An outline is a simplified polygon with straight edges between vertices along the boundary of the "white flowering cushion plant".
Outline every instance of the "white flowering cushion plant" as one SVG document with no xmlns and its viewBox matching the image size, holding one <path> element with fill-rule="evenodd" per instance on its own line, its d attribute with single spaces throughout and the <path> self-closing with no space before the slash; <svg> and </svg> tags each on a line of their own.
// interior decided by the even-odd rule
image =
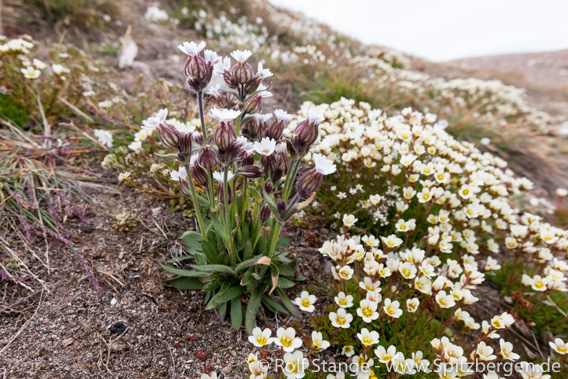
<svg viewBox="0 0 568 379">
<path fill-rule="evenodd" d="M 177 158 L 180 169 L 172 171 L 171 178 L 179 183 L 180 190 L 193 202 L 197 230 L 187 232 L 181 237 L 186 246 L 188 255 L 170 262 L 190 267 L 162 266 L 167 270 L 180 276 L 172 281 L 173 286 L 180 289 L 201 289 L 207 292 L 206 309 L 216 309 L 222 319 L 229 309 L 232 323 L 237 330 L 244 321 L 248 330 L 252 330 L 261 303 L 271 310 L 300 316 L 297 308 L 283 291 L 303 278 L 295 273 L 295 256 L 282 250 L 292 238 L 280 238 L 280 233 L 285 222 L 312 202 L 324 176 L 335 173 L 335 164 L 324 156 L 314 155 L 315 168 L 309 169 L 302 167 L 303 159 L 318 137 L 318 125 L 324 117 L 316 112 L 309 112 L 307 119 L 299 123 L 291 133 L 283 134 L 291 117 L 285 111 L 277 110 L 272 114 L 262 114 L 262 99 L 271 95 L 262 81 L 273 74 L 260 64 L 257 72 L 248 62 L 252 52 L 237 50 L 230 54 L 237 62 L 232 66 L 230 57 L 222 58 L 209 49 L 204 51 L 205 43 L 185 42 L 178 48 L 187 55 L 185 70 L 189 86 L 197 93 L 201 123 L 200 130 L 180 128 L 167 122 L 167 109 L 163 109 L 143 122 L 143 129 L 157 129 L 162 146 L 175 152 L 166 156 Z M 214 121 L 210 125 L 206 124 L 207 114 L 204 105 L 204 92 L 214 75 L 220 75 L 228 88 L 223 90 L 216 86 L 209 91 L 210 97 L 219 106 L 210 108 L 209 114 Z M 313 299 L 308 296 L 295 303 L 305 310 L 313 309 Z"/>
</svg>

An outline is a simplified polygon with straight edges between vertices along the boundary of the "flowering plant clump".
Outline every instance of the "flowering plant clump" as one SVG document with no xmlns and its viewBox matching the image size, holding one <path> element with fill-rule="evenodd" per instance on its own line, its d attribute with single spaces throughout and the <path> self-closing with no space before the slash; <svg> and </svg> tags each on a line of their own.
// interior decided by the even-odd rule
<svg viewBox="0 0 568 379">
<path fill-rule="evenodd" d="M 34 51 L 37 44 L 28 35 L 12 40 L 0 35 L 0 65 L 2 73 L 0 81 L 0 116 L 13 120 L 18 126 L 23 127 L 26 121 L 40 122 L 42 118 L 60 117 L 67 114 L 84 115 L 81 110 L 86 111 L 87 99 L 94 95 L 93 84 L 100 74 L 104 73 L 102 67 L 88 58 L 81 50 L 69 45 L 57 45 L 49 51 L 49 57 L 45 62 L 37 57 Z"/>
<path fill-rule="evenodd" d="M 323 120 L 320 114 L 313 112 L 290 133 L 284 133 L 291 116 L 281 110 L 276 110 L 271 114 L 262 114 L 262 99 L 272 95 L 262 81 L 273 74 L 259 63 L 256 71 L 249 62 L 251 51 L 234 51 L 231 55 L 237 62 L 232 66 L 230 57 L 221 58 L 213 51 L 204 49 L 205 43 L 186 42 L 178 48 L 187 55 L 185 70 L 190 88 L 197 93 L 201 125 L 197 128 L 169 124 L 167 120 L 168 110 L 164 108 L 143 122 L 143 130 L 157 130 L 162 146 L 175 152 L 165 156 L 176 158 L 180 167 L 170 173 L 172 180 L 177 181 L 183 194 L 191 199 L 194 207 L 197 230 L 184 233 L 182 238 L 187 248 L 188 255 L 175 260 L 176 264 L 191 261 L 189 269 L 163 266 L 167 270 L 180 276 L 171 282 L 174 287 L 182 289 L 201 289 L 207 292 L 206 309 L 216 309 L 223 318 L 229 307 L 233 327 L 239 328 L 243 321 L 245 293 L 249 295 L 244 324 L 252 331 L 259 306 L 263 304 L 273 311 L 288 312 L 299 316 L 299 311 L 283 291 L 294 285 L 294 280 L 302 279 L 294 273 L 295 257 L 282 250 L 292 238 L 280 238 L 282 227 L 293 215 L 309 205 L 325 176 L 335 172 L 335 164 L 322 156 L 314 156 L 315 168 L 302 169 L 303 159 L 318 136 L 318 124 Z M 209 111 L 214 126 L 206 124 L 204 93 L 214 75 L 222 76 L 226 88 L 212 87 L 207 92 L 219 108 L 211 107 Z"/>
</svg>

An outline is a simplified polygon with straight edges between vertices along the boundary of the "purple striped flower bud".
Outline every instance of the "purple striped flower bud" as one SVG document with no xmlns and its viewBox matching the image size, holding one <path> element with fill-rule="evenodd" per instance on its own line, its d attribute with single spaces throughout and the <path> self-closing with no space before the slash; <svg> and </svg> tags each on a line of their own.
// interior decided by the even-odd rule
<svg viewBox="0 0 568 379">
<path fill-rule="evenodd" d="M 191 167 L 191 176 L 194 181 L 196 185 L 204 187 L 207 186 L 209 178 L 206 171 L 202 168 L 196 165 L 196 166 Z"/>
<path fill-rule="evenodd" d="M 262 224 L 263 224 L 269 219 L 271 212 L 270 206 L 266 205 L 261 209 L 260 214 L 260 219 Z"/>
<path fill-rule="evenodd" d="M 198 163 L 203 169 L 208 170 L 212 169 L 216 166 L 218 165 L 219 161 L 217 154 L 210 146 L 205 146 L 201 152 L 198 159 Z"/>
<path fill-rule="evenodd" d="M 214 135 L 214 139 L 215 143 L 219 148 L 224 150 L 228 149 L 232 145 L 233 145 L 237 137 L 234 129 L 231 123 L 229 122 L 222 121 L 216 129 Z"/>
<path fill-rule="evenodd" d="M 175 127 L 162 123 L 157 127 L 160 140 L 162 144 L 165 148 L 177 148 L 182 135 Z"/>
<path fill-rule="evenodd" d="M 298 182 L 297 186 L 298 190 L 302 190 L 306 189 L 315 192 L 318 190 L 321 185 L 324 176 L 315 169 L 310 169 L 302 175 Z"/>
</svg>

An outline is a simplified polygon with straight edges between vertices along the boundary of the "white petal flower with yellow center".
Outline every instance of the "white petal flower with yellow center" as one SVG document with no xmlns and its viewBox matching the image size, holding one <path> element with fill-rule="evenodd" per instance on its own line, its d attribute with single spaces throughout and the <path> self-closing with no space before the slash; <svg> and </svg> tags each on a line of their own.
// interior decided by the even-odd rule
<svg viewBox="0 0 568 379">
<path fill-rule="evenodd" d="M 26 68 L 21 69 L 22 74 L 27 78 L 30 79 L 35 79 L 39 77 L 41 73 L 41 71 L 40 70 L 33 67 L 33 66 L 29 66 Z"/>
<path fill-rule="evenodd" d="M 271 343 L 272 343 L 271 334 L 272 333 L 270 329 L 266 327 L 263 331 L 259 327 L 255 327 L 252 332 L 252 335 L 248 337 L 249 342 L 253 344 L 254 346 L 258 347 L 262 347 Z"/>
<path fill-rule="evenodd" d="M 441 291 L 437 293 L 435 298 L 440 308 L 445 309 L 455 306 L 455 301 L 454 297 L 450 294 L 446 294 L 446 292 L 442 291 Z"/>
<path fill-rule="evenodd" d="M 311 295 L 306 291 L 302 291 L 299 298 L 298 296 L 294 301 L 295 304 L 298 305 L 301 310 L 308 312 L 312 312 L 316 309 L 314 305 L 317 299 L 315 295 Z"/>
<path fill-rule="evenodd" d="M 357 315 L 362 318 L 364 322 L 369 323 L 375 320 L 379 317 L 379 313 L 377 311 L 377 303 L 367 300 L 361 300 L 359 307 L 357 310 Z"/>
<path fill-rule="evenodd" d="M 322 332 L 312 331 L 311 339 L 312 341 L 312 347 L 314 351 L 321 351 L 326 349 L 330 346 L 330 342 L 323 339 Z"/>
<path fill-rule="evenodd" d="M 358 220 L 354 215 L 350 214 L 344 214 L 343 217 L 343 224 L 346 228 L 350 228 L 353 227 Z"/>
<path fill-rule="evenodd" d="M 329 314 L 329 318 L 331 322 L 332 325 L 337 328 L 342 328 L 346 329 L 350 327 L 350 323 L 351 323 L 353 319 L 352 315 L 347 313 L 344 308 L 340 308 L 335 312 L 330 312 Z"/>
<path fill-rule="evenodd" d="M 397 301 L 391 301 L 391 299 L 387 298 L 386 300 L 385 298 L 383 309 L 388 316 L 394 318 L 398 318 L 402 315 L 403 311 L 400 308 L 400 303 Z"/>
<path fill-rule="evenodd" d="M 353 304 L 353 296 L 349 295 L 347 295 L 342 291 L 340 291 L 334 299 L 337 305 L 338 305 L 342 308 L 349 308 L 354 305 Z"/>
<path fill-rule="evenodd" d="M 397 353 L 396 348 L 393 344 L 386 349 L 382 346 L 378 346 L 375 350 L 375 354 L 378 358 L 380 363 L 385 363 L 385 364 L 390 362 L 393 360 Z"/>
<path fill-rule="evenodd" d="M 559 338 L 555 338 L 553 342 L 549 342 L 550 347 L 560 355 L 564 355 L 568 354 L 568 345 L 563 340 Z"/>
<path fill-rule="evenodd" d="M 276 148 L 276 140 L 273 139 L 268 137 L 264 137 L 260 142 L 258 141 L 253 143 L 253 146 L 256 152 L 261 155 L 265 156 L 269 156 L 273 154 Z"/>
<path fill-rule="evenodd" d="M 284 356 L 284 362 L 283 373 L 286 378 L 293 379 L 297 379 L 305 377 L 305 369 L 307 369 L 309 365 L 309 362 L 307 358 L 304 358 L 303 353 L 300 351 L 293 352 L 295 353 L 287 352 Z"/>
<path fill-rule="evenodd" d="M 369 347 L 379 342 L 379 336 L 378 332 L 374 331 L 370 331 L 366 328 L 362 328 L 360 333 L 357 333 L 357 336 L 361 342 L 364 347 Z"/>
<path fill-rule="evenodd" d="M 302 340 L 296 336 L 296 331 L 290 327 L 286 329 L 280 327 L 277 331 L 277 336 L 274 338 L 272 338 L 273 343 L 283 348 L 284 351 L 291 353 L 296 349 L 302 346 Z"/>
</svg>

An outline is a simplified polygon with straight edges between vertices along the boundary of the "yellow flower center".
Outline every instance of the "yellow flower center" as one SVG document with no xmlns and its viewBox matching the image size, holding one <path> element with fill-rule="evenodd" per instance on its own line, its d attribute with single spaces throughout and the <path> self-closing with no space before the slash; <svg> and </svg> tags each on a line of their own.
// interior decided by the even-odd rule
<svg viewBox="0 0 568 379">
<path fill-rule="evenodd" d="M 263 335 L 258 335 L 256 339 L 258 344 L 262 345 L 266 344 L 267 340 L 267 338 Z"/>
<path fill-rule="evenodd" d="M 362 314 L 366 317 L 371 317 L 374 313 L 374 311 L 369 307 L 363 307 L 362 310 Z"/>
<path fill-rule="evenodd" d="M 347 306 L 347 302 L 345 298 L 340 298 L 338 302 L 340 306 Z"/>
<path fill-rule="evenodd" d="M 281 344 L 285 347 L 290 347 L 292 344 L 292 340 L 291 338 L 287 336 L 284 336 L 280 338 L 280 340 Z"/>
<path fill-rule="evenodd" d="M 363 339 L 362 343 L 365 345 L 369 345 L 372 344 L 373 340 L 368 336 L 365 336 Z"/>
<path fill-rule="evenodd" d="M 346 322 L 346 318 L 342 316 L 337 316 L 336 321 L 336 323 L 340 325 L 344 325 Z"/>
<path fill-rule="evenodd" d="M 395 309 L 392 305 L 388 305 L 390 306 L 387 306 L 386 310 L 389 315 L 393 315 L 394 314 L 396 310 Z"/>
<path fill-rule="evenodd" d="M 304 298 L 303 300 L 302 298 L 301 304 L 302 306 L 308 308 L 306 307 L 310 307 L 311 303 L 309 299 L 308 298 Z"/>
</svg>

